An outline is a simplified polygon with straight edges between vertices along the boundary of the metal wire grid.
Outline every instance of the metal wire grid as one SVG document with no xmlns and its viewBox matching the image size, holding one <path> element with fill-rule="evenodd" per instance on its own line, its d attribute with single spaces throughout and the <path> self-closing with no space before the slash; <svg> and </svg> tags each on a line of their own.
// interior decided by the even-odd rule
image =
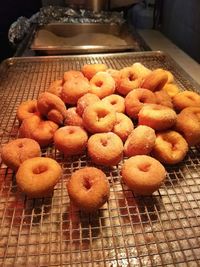
<svg viewBox="0 0 200 267">
<path fill-rule="evenodd" d="M 200 196 L 200 148 L 192 148 L 183 162 L 175 166 L 166 166 L 168 172 L 166 181 L 159 190 L 150 197 L 143 197 L 135 196 L 123 183 L 120 178 L 120 173 L 122 162 L 116 167 L 103 169 L 109 179 L 111 190 L 110 199 L 100 210 L 93 214 L 84 214 L 70 204 L 66 188 L 66 183 L 71 173 L 76 170 L 85 166 L 93 165 L 86 155 L 64 159 L 53 146 L 43 150 L 43 156 L 53 157 L 61 164 L 64 173 L 63 177 L 57 185 L 52 197 L 41 199 L 30 199 L 20 194 L 17 190 L 14 173 L 1 162 L 0 177 L 0 266 L 138 266 L 200 266 L 200 220 L 199 216 Z M 0 131 L 1 145 L 18 136 L 18 123 L 16 119 L 16 109 L 21 102 L 30 99 L 37 98 L 38 94 L 46 89 L 52 80 L 62 77 L 64 71 L 70 69 L 79 69 L 85 63 L 93 63 L 102 62 L 113 68 L 120 68 L 130 65 L 134 62 L 139 61 L 152 68 L 161 67 L 171 70 L 175 76 L 177 82 L 182 89 L 189 88 L 193 90 L 199 90 L 196 86 L 178 66 L 163 53 L 149 52 L 145 53 L 64 57 L 13 59 L 4 62 L 1 68 L 0 95 L 1 99 L 0 112 Z"/>
</svg>

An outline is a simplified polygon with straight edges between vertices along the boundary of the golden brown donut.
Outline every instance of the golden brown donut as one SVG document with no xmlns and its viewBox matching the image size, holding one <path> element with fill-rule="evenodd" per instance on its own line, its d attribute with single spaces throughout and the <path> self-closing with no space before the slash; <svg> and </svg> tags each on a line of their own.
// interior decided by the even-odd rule
<svg viewBox="0 0 200 267">
<path fill-rule="evenodd" d="M 152 71 L 139 62 L 134 63 L 132 66 L 132 70 L 133 68 L 134 74 L 135 72 L 137 76 L 142 78 L 143 79 L 152 72 Z"/>
<path fill-rule="evenodd" d="M 58 125 L 51 121 L 45 120 L 47 121 L 42 120 L 42 118 L 41 117 L 37 115 L 34 115 L 24 120 L 23 121 L 19 129 L 19 136 L 33 139 L 38 142 L 41 147 L 44 147 L 52 143 L 54 134 L 58 128 Z"/>
<path fill-rule="evenodd" d="M 193 106 L 200 107 L 200 95 L 198 93 L 187 90 L 185 91 L 180 92 L 173 97 L 173 103 L 174 107 L 177 111 L 181 111 L 183 109 L 187 107 L 191 107 Z"/>
<path fill-rule="evenodd" d="M 27 196 L 35 198 L 42 198 L 48 196 L 53 192 L 54 188 L 62 174 L 62 170 L 59 164 L 54 160 L 50 158 L 38 157 L 33 157 L 35 158 L 28 159 L 23 162 L 20 166 L 17 172 L 16 177 L 16 181 L 18 186 L 20 190 L 26 194 Z"/>
<path fill-rule="evenodd" d="M 100 101 L 100 99 L 97 95 L 90 93 L 88 93 L 79 98 L 77 102 L 77 106 L 76 110 L 78 114 L 82 117 L 84 111 L 86 107 L 98 101 Z"/>
<path fill-rule="evenodd" d="M 92 79 L 93 76 L 97 73 L 103 71 L 103 72 L 107 70 L 107 66 L 105 64 L 101 64 L 100 63 L 96 64 L 87 64 L 83 65 L 83 66 L 81 70 L 84 75 L 88 80 Z"/>
<path fill-rule="evenodd" d="M 54 139 L 55 147 L 65 155 L 65 156 L 76 155 L 82 154 L 86 148 L 88 139 L 88 136 L 86 132 L 83 128 L 76 126 L 64 126 L 57 130 L 55 134 L 54 135 Z"/>
<path fill-rule="evenodd" d="M 107 133 L 101 133 L 95 134 L 90 137 L 88 141 L 88 154 L 91 158 L 94 163 L 107 166 L 111 166 L 116 165 L 121 161 L 123 154 L 123 144 L 120 138 L 115 134 L 111 132 Z"/>
<path fill-rule="evenodd" d="M 125 156 L 129 157 L 137 155 L 149 155 L 155 144 L 156 138 L 156 137 L 154 129 L 144 125 L 140 125 L 136 128 L 135 128 L 129 136 L 125 143 L 124 148 L 124 152 Z"/>
<path fill-rule="evenodd" d="M 122 167 L 122 178 L 125 184 L 135 193 L 141 195 L 151 195 L 154 191 L 158 190 L 160 186 L 163 182 L 166 176 L 166 172 L 164 167 L 160 162 L 153 158 L 149 156 L 145 155 L 139 155 L 131 157 L 127 160 L 126 161 Z"/>
<path fill-rule="evenodd" d="M 113 109 L 111 105 L 104 103 L 100 101 L 88 106 L 85 110 L 83 114 L 83 124 L 86 130 L 87 130 L 91 133 L 106 132 L 112 131 L 116 121 L 116 113 Z"/>
<path fill-rule="evenodd" d="M 83 127 L 83 120 L 81 116 L 77 113 L 77 108 L 75 107 L 71 107 L 70 109 L 69 107 L 66 113 L 66 117 L 64 123 L 64 125 L 78 126 Z"/>
<path fill-rule="evenodd" d="M 38 98 L 37 105 L 38 110 L 42 116 L 43 116 L 47 119 L 54 122 L 59 125 L 62 125 L 65 119 L 66 115 L 66 107 L 63 101 L 57 96 L 53 94 L 48 92 L 43 92 L 45 93 L 40 94 Z"/>
<path fill-rule="evenodd" d="M 137 75 L 132 67 L 127 67 L 120 70 L 120 76 L 117 83 L 117 87 L 116 89 L 119 94 L 126 95 L 131 91 L 134 89 L 141 87 L 141 85 L 143 78 L 139 77 L 138 74 Z"/>
<path fill-rule="evenodd" d="M 178 163 L 182 161 L 186 155 L 188 151 L 188 145 L 185 139 L 178 132 L 170 130 L 170 131 L 161 132 L 156 134 L 156 138 L 155 145 L 152 151 L 152 155 L 158 160 L 163 163 L 168 164 L 174 164 Z"/>
<path fill-rule="evenodd" d="M 112 132 L 113 132 L 119 136 L 124 143 L 134 128 L 134 125 L 132 121 L 129 117 L 122 113 L 116 113 L 116 122 L 113 128 Z"/>
<path fill-rule="evenodd" d="M 191 146 L 199 144 L 200 144 L 200 107 L 188 107 L 184 109 L 178 114 L 176 123 L 175 127 L 176 131 L 180 132 L 186 140 L 190 147 Z"/>
<path fill-rule="evenodd" d="M 61 99 L 67 104 L 76 104 L 79 98 L 83 96 L 85 94 L 89 92 L 90 86 L 89 82 L 85 77 L 83 78 L 78 77 L 80 78 L 74 78 L 70 80 L 68 80 L 64 83 L 63 88 L 61 94 Z"/>
<path fill-rule="evenodd" d="M 124 113 L 125 111 L 125 101 L 123 97 L 119 95 L 115 94 L 112 94 L 102 99 L 102 101 L 106 103 L 111 104 L 115 111 L 118 112 Z"/>
<path fill-rule="evenodd" d="M 148 75 L 146 76 L 143 82 L 140 87 L 148 89 L 154 92 L 154 91 L 158 91 L 162 89 L 165 84 L 166 84 L 168 80 L 168 76 L 166 72 L 164 70 L 160 69 L 157 69 L 153 71 Z"/>
<path fill-rule="evenodd" d="M 106 72 L 98 72 L 91 78 L 90 83 L 90 87 L 89 92 L 94 94 L 98 96 L 101 99 L 105 97 L 114 93 L 115 89 L 115 82 L 111 75 Z"/>
<path fill-rule="evenodd" d="M 75 70 L 71 70 L 64 72 L 64 74 L 63 78 L 64 82 L 65 82 L 72 79 L 77 78 L 83 78 L 84 76 L 82 72 Z"/>
<path fill-rule="evenodd" d="M 1 154 L 2 160 L 7 166 L 15 171 L 17 171 L 17 170 L 22 162 L 29 158 L 38 157 L 41 155 L 41 152 L 39 144 L 34 140 L 27 138 L 19 138 L 21 139 L 16 139 L 11 141 L 3 146 L 1 150 Z"/>
<path fill-rule="evenodd" d="M 78 208 L 86 212 L 93 212 L 97 210 L 107 201 L 109 197 L 110 191 L 109 183 L 105 174 L 100 170 L 94 167 L 85 167 L 85 168 L 77 170 L 72 174 L 70 179 L 67 185 L 68 193 L 71 200 Z"/>
<path fill-rule="evenodd" d="M 37 106 L 37 100 L 27 100 L 29 101 L 22 102 L 19 106 L 17 110 L 17 117 L 20 123 L 25 119 L 31 117 L 33 115 L 38 113 Z"/>
<path fill-rule="evenodd" d="M 119 70 L 110 68 L 105 71 L 110 74 L 114 80 L 116 84 L 116 87 L 119 79 L 120 73 L 120 71 Z"/>
<path fill-rule="evenodd" d="M 138 114 L 141 109 L 145 104 L 150 103 L 156 103 L 156 98 L 154 94 L 154 93 L 147 89 L 139 88 L 130 92 L 125 98 L 125 103 L 126 113 L 127 113 L 129 117 L 136 119 L 138 118 Z"/>
<path fill-rule="evenodd" d="M 173 76 L 172 72 L 169 71 L 161 68 L 158 68 L 158 70 L 164 71 L 167 75 L 168 76 L 167 83 L 173 83 L 174 81 L 174 74 Z"/>
<path fill-rule="evenodd" d="M 46 91 L 55 95 L 59 97 L 61 97 L 61 93 L 63 86 L 63 80 L 61 79 L 57 80 L 56 80 L 51 83 L 49 87 Z"/>
<path fill-rule="evenodd" d="M 145 105 L 140 111 L 138 115 L 139 126 L 140 125 L 146 125 L 154 129 L 159 131 L 168 129 L 170 128 L 176 123 L 177 115 L 174 110 L 168 107 L 160 105 L 154 104 L 147 104 L 149 105 Z"/>
<path fill-rule="evenodd" d="M 170 97 L 174 97 L 178 92 L 179 94 L 180 89 L 179 91 L 179 88 L 176 84 L 172 83 L 166 83 L 162 89 L 163 90 L 167 92 L 167 93 Z"/>
<path fill-rule="evenodd" d="M 166 106 L 170 108 L 173 108 L 173 105 L 171 97 L 170 97 L 166 91 L 162 90 L 158 91 L 157 91 L 154 93 L 156 98 L 156 104 Z"/>
</svg>

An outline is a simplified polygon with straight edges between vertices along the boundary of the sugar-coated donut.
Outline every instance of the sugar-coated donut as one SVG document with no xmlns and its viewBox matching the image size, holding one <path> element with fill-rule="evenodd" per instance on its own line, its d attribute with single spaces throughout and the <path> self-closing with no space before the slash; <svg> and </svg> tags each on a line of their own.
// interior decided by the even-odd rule
<svg viewBox="0 0 200 267">
<path fill-rule="evenodd" d="M 92 79 L 93 76 L 97 73 L 103 71 L 103 72 L 107 70 L 107 66 L 105 64 L 101 64 L 100 63 L 96 64 L 87 64 L 83 65 L 83 66 L 81 70 L 84 75 L 88 80 Z"/>
<path fill-rule="evenodd" d="M 138 118 L 138 114 L 141 109 L 145 104 L 150 103 L 156 103 L 156 97 L 154 93 L 147 89 L 139 88 L 130 92 L 125 98 L 125 103 L 126 113 L 127 113 L 129 117 L 136 119 Z"/>
<path fill-rule="evenodd" d="M 134 128 L 134 125 L 132 121 L 129 117 L 122 113 L 118 113 L 117 111 L 116 116 L 116 122 L 112 130 L 112 132 L 113 132 L 119 136 L 124 143 Z"/>
<path fill-rule="evenodd" d="M 156 100 L 156 104 L 166 106 L 172 108 L 173 108 L 173 105 L 171 97 L 169 96 L 167 92 L 163 90 L 160 90 L 155 92 Z"/>
<path fill-rule="evenodd" d="M 187 107 L 191 107 L 193 106 L 200 107 L 200 95 L 198 93 L 187 90 L 185 91 L 180 92 L 173 97 L 173 103 L 174 107 L 177 111 L 181 111 L 183 109 Z"/>
<path fill-rule="evenodd" d="M 98 72 L 91 78 L 90 83 L 90 87 L 89 92 L 95 94 L 101 99 L 105 97 L 114 93 L 115 89 L 115 82 L 111 75 L 109 73 L 105 72 Z"/>
<path fill-rule="evenodd" d="M 19 106 L 17 110 L 17 117 L 20 123 L 25 119 L 31 117 L 33 115 L 38 113 L 37 106 L 37 100 L 27 100 L 29 101 L 22 102 Z"/>
<path fill-rule="evenodd" d="M 61 79 L 57 80 L 56 80 L 51 83 L 49 87 L 46 91 L 55 95 L 59 97 L 61 97 L 61 93 L 63 86 L 63 80 Z"/>
<path fill-rule="evenodd" d="M 100 101 L 88 106 L 85 110 L 83 114 L 83 124 L 86 130 L 87 130 L 91 133 L 105 132 L 109 132 L 112 131 L 116 121 L 116 112 L 115 112 L 110 104 L 104 103 Z"/>
<path fill-rule="evenodd" d="M 18 186 L 20 190 L 26 194 L 27 196 L 35 198 L 42 198 L 48 196 L 52 193 L 54 188 L 62 174 L 62 170 L 60 166 L 54 159 L 41 157 L 33 157 L 35 158 L 28 159 L 23 162 L 20 166 L 17 172 L 16 177 L 16 181 Z"/>
<path fill-rule="evenodd" d="M 64 126 L 57 130 L 55 134 L 54 135 L 54 139 L 55 147 L 65 155 L 65 156 L 76 155 L 82 154 L 86 148 L 88 139 L 88 136 L 86 132 L 83 128 L 76 126 Z"/>
<path fill-rule="evenodd" d="M 123 144 L 120 138 L 115 134 L 111 132 L 107 133 L 101 133 L 95 134 L 90 137 L 88 141 L 88 154 L 91 158 L 94 163 L 107 166 L 111 166 L 116 165 L 121 161 L 123 154 Z"/>
<path fill-rule="evenodd" d="M 81 116 L 77 113 L 77 108 L 75 107 L 70 107 L 72 108 L 68 108 L 66 113 L 66 117 L 64 123 L 64 125 L 78 126 L 83 127 L 83 120 Z"/>
<path fill-rule="evenodd" d="M 56 123 L 57 124 L 62 125 L 65 119 L 66 115 L 66 107 L 63 101 L 57 96 L 53 94 L 48 92 L 43 92 L 45 93 L 40 94 L 37 101 L 37 106 L 38 110 L 42 116 L 43 116 L 47 119 Z"/>
<path fill-rule="evenodd" d="M 180 91 L 178 86 L 174 83 L 166 83 L 162 89 L 163 90 L 167 92 L 167 93 L 170 97 L 174 97 L 178 92 L 179 94 L 179 90 Z"/>
<path fill-rule="evenodd" d="M 132 67 L 126 67 L 120 70 L 120 75 L 118 80 L 116 89 L 119 94 L 126 95 L 131 91 L 134 89 L 141 87 L 141 85 L 143 78 L 138 76 L 138 73 L 137 75 Z"/>
<path fill-rule="evenodd" d="M 61 99 L 67 104 L 76 104 L 79 98 L 85 94 L 89 92 L 90 86 L 89 82 L 84 76 L 83 78 L 79 77 L 80 78 L 75 78 L 68 80 L 64 83 L 63 88 L 61 94 Z"/>
<path fill-rule="evenodd" d="M 141 195 L 151 195 L 154 191 L 158 190 L 160 186 L 163 182 L 166 176 L 166 172 L 164 167 L 160 162 L 153 158 L 149 156 L 145 155 L 138 155 L 132 157 L 125 161 L 124 165 L 122 167 L 122 178 L 125 184 L 135 193 Z"/>
<path fill-rule="evenodd" d="M 137 76 L 142 78 L 143 79 L 152 72 L 151 70 L 146 67 L 142 64 L 138 62 L 134 63 L 132 66 L 132 70 L 133 68 L 134 74 L 135 72 Z"/>
<path fill-rule="evenodd" d="M 145 88 L 150 90 L 154 92 L 155 91 L 161 90 L 165 84 L 166 84 L 168 80 L 168 76 L 166 72 L 164 70 L 160 69 L 157 69 L 153 71 L 148 75 L 146 76 L 142 84 L 141 85 L 142 88 Z"/>
<path fill-rule="evenodd" d="M 186 140 L 190 147 L 191 146 L 200 144 L 200 107 L 188 107 L 184 109 L 178 114 L 176 123 L 175 128 L 177 131 L 181 133 Z"/>
<path fill-rule="evenodd" d="M 164 132 L 158 133 L 156 134 L 156 138 L 155 145 L 152 151 L 152 155 L 158 160 L 163 163 L 168 164 L 176 164 L 182 161 L 186 155 L 188 151 L 188 145 L 186 141 L 183 137 L 182 135 L 175 131 L 170 130 Z"/>
<path fill-rule="evenodd" d="M 124 113 L 125 111 L 125 101 L 123 97 L 119 95 L 115 94 L 112 94 L 102 99 L 102 101 L 106 103 L 111 104 L 115 111 L 118 112 Z"/>
<path fill-rule="evenodd" d="M 93 212 L 97 210 L 108 200 L 110 192 L 110 188 L 109 183 L 105 174 L 100 170 L 94 167 L 85 167 L 85 168 L 77 170 L 72 174 L 70 179 L 67 185 L 68 193 L 71 200 L 78 208 L 86 212 Z"/>
<path fill-rule="evenodd" d="M 41 118 L 41 117 L 37 115 L 34 115 L 24 120 L 23 121 L 19 129 L 19 136 L 33 139 L 38 142 L 41 147 L 44 147 L 52 143 L 54 134 L 58 128 L 58 125 L 51 121 L 46 120 L 46 121 Z"/>
<path fill-rule="evenodd" d="M 79 78 L 83 78 L 84 76 L 82 72 L 75 70 L 69 70 L 65 72 L 64 73 L 63 79 L 65 83 L 67 81 L 76 78 L 74 79 Z"/>
<path fill-rule="evenodd" d="M 7 166 L 15 171 L 17 170 L 22 162 L 29 158 L 38 157 L 41 155 L 41 152 L 39 144 L 34 140 L 27 138 L 20 138 L 11 141 L 3 146 L 1 150 L 1 156 L 2 160 Z"/>
<path fill-rule="evenodd" d="M 146 125 L 154 129 L 159 131 L 161 130 L 165 130 L 170 128 L 176 123 L 177 115 L 174 110 L 168 107 L 160 105 L 154 104 L 147 104 L 149 105 L 145 105 L 140 111 L 138 115 L 139 126 L 140 125 Z"/>
<path fill-rule="evenodd" d="M 156 137 L 154 129 L 144 125 L 140 125 L 136 128 L 135 128 L 129 136 L 125 143 L 124 148 L 124 152 L 125 156 L 129 157 L 137 155 L 149 155 L 152 150 L 155 144 L 156 138 Z"/>
<path fill-rule="evenodd" d="M 78 114 L 82 117 L 84 111 L 86 107 L 96 102 L 100 101 L 100 99 L 97 95 L 90 93 L 88 93 L 79 98 L 77 102 L 77 106 L 76 110 Z"/>
</svg>

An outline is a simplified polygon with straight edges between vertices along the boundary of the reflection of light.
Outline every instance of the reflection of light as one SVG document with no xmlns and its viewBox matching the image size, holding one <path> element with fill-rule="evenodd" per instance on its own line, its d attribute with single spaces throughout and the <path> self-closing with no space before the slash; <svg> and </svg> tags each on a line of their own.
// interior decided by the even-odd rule
<svg viewBox="0 0 200 267">
<path fill-rule="evenodd" d="M 107 266 L 112 267 L 120 267 L 118 266 L 122 267 L 135 266 L 140 266 L 139 258 L 135 257 L 132 257 L 127 259 L 127 254 L 125 253 L 118 253 L 117 256 L 119 258 L 117 261 L 117 259 L 110 261 L 109 265 Z M 137 254 L 136 248 L 135 250 L 134 248 L 130 250 L 130 254 L 132 250 L 133 252 L 134 250 L 134 254 Z M 110 252 L 113 254 L 115 254 L 115 251 L 113 250 Z"/>
</svg>

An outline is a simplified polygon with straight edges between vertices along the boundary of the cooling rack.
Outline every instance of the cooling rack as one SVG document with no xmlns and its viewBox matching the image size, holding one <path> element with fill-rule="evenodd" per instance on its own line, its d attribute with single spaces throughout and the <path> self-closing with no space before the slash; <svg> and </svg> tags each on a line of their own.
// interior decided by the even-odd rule
<svg viewBox="0 0 200 267">
<path fill-rule="evenodd" d="M 200 151 L 199 147 L 192 147 L 186 157 L 181 163 L 174 166 L 166 166 L 167 176 L 165 183 L 151 196 L 145 197 L 135 196 L 121 180 L 120 171 L 123 162 L 111 168 L 101 168 L 107 175 L 111 190 L 110 199 L 103 207 L 93 214 L 85 214 L 70 204 L 66 188 L 66 184 L 72 172 L 85 166 L 94 166 L 86 155 L 64 159 L 62 155 L 52 146 L 42 150 L 43 156 L 51 157 L 57 160 L 63 168 L 63 175 L 56 187 L 51 197 L 39 199 L 31 199 L 18 192 L 15 180 L 15 174 L 1 162 L 0 175 L 0 266 L 95 266 L 125 267 L 133 266 L 200 266 Z M 64 72 L 71 69 L 80 69 L 84 63 L 106 63 L 109 67 L 118 69 L 131 65 L 135 62 L 140 62 L 151 68 L 161 67 L 169 70 L 174 74 L 176 81 L 180 88 L 198 91 L 199 87 L 169 56 L 161 52 L 143 52 L 139 53 L 108 54 L 54 57 L 12 58 L 5 61 L 0 65 L 0 139 L 1 145 L 17 137 L 19 125 L 16 116 L 16 110 L 21 102 L 38 97 L 39 93 L 45 91 L 53 80 L 61 78 Z"/>
</svg>

